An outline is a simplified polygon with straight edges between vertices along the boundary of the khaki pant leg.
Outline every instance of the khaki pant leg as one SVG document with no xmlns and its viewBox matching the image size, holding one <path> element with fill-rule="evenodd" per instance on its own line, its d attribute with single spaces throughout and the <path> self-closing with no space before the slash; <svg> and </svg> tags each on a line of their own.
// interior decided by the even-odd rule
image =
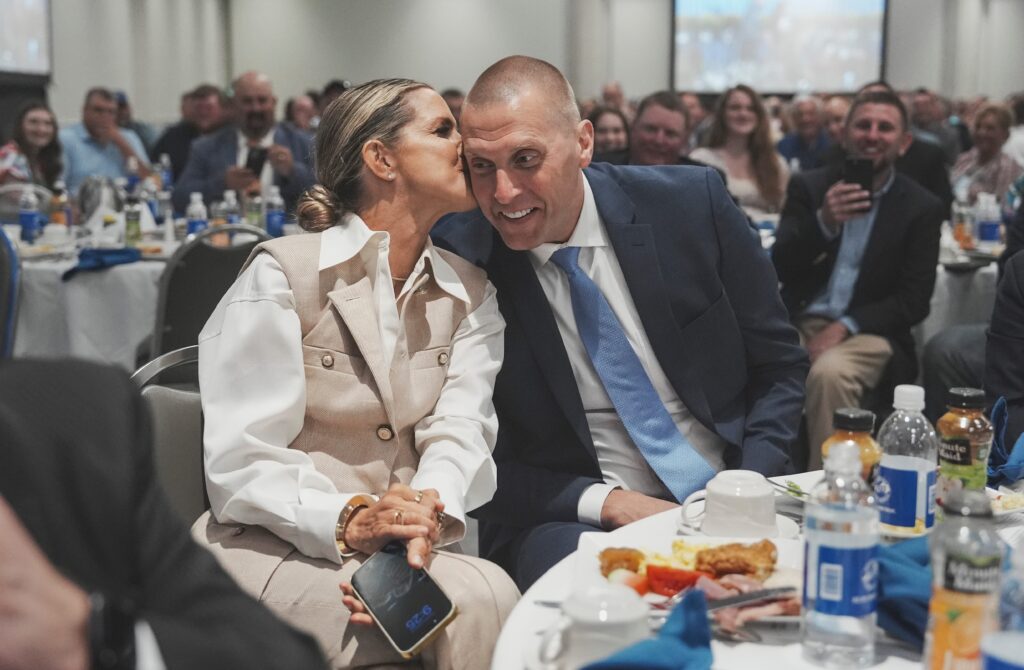
<svg viewBox="0 0 1024 670">
<path fill-rule="evenodd" d="M 858 334 L 850 337 L 838 345 L 827 351 L 812 364 L 806 381 L 806 414 L 809 443 L 809 470 L 819 469 L 822 465 L 821 445 L 832 432 L 832 421 L 834 410 L 843 407 L 858 407 L 865 390 L 878 384 L 892 355 L 892 350 L 888 341 L 879 335 Z"/>
</svg>

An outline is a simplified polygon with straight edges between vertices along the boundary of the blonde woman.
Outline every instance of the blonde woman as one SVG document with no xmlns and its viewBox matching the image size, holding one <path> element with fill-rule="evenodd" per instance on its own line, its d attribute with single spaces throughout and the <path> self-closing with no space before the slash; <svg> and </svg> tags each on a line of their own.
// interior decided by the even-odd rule
<svg viewBox="0 0 1024 670">
<path fill-rule="evenodd" d="M 461 138 L 443 98 L 423 83 L 397 79 L 371 82 L 347 91 L 325 111 L 316 138 L 317 185 L 298 203 L 300 225 L 317 234 L 283 238 L 261 245 L 200 334 L 200 381 L 205 419 L 205 465 L 211 509 L 193 528 L 242 586 L 286 620 L 316 636 L 334 667 L 358 667 L 401 662 L 377 628 L 347 625 L 371 622 L 365 613 L 350 614 L 338 589 L 368 556 L 393 539 L 405 542 L 410 566 L 428 566 L 461 613 L 424 655 L 426 667 L 470 668 L 489 657 L 499 630 L 519 594 L 510 580 L 496 565 L 437 548 L 457 542 L 464 535 L 466 512 L 489 501 L 495 489 L 495 466 L 491 458 L 497 426 L 491 395 L 502 358 L 504 325 L 492 286 L 477 267 L 432 246 L 427 233 L 442 214 L 474 207 L 463 165 Z"/>
</svg>

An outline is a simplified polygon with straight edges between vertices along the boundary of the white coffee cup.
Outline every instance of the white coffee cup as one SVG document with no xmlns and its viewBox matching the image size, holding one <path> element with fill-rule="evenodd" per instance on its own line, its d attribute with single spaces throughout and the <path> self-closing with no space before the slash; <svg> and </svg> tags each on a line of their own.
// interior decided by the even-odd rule
<svg viewBox="0 0 1024 670">
<path fill-rule="evenodd" d="M 559 668 L 578 668 L 591 662 L 602 659 L 649 636 L 648 606 L 635 591 L 620 584 L 601 584 L 587 587 L 573 592 L 562 605 L 564 617 L 557 627 L 546 634 L 541 642 L 541 660 L 547 664 L 556 663 Z"/>
<path fill-rule="evenodd" d="M 681 511 L 683 523 L 710 536 L 735 537 L 778 537 L 779 531 L 776 521 L 773 488 L 761 473 L 743 470 L 724 470 L 715 475 L 708 483 L 705 489 L 693 493 L 683 502 Z M 696 514 L 688 513 L 692 503 L 704 500 L 704 510 Z"/>
</svg>

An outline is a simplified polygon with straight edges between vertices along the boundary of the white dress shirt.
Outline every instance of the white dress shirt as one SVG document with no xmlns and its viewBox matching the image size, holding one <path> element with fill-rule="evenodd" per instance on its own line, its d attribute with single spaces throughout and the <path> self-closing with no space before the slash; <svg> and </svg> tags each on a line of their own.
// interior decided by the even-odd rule
<svg viewBox="0 0 1024 670">
<path fill-rule="evenodd" d="M 260 192 L 265 195 L 269 192 L 269 186 L 273 185 L 274 177 L 274 172 L 269 157 L 264 162 L 261 172 L 258 176 L 260 184 Z M 238 148 L 236 165 L 239 167 L 245 167 L 247 163 L 250 145 L 247 137 L 239 130 L 237 134 Z M 274 144 L 274 137 L 277 126 L 275 124 L 260 140 L 255 146 L 268 149 Z M 238 194 L 240 198 L 243 194 Z"/>
<path fill-rule="evenodd" d="M 531 251 L 530 256 L 543 290 L 550 304 L 574 374 L 603 476 L 607 484 L 594 484 L 584 492 L 578 504 L 578 521 L 600 526 L 601 509 L 608 494 L 617 487 L 671 500 L 671 494 L 653 471 L 628 434 L 607 393 L 580 338 L 572 308 L 570 289 L 566 275 L 549 257 L 561 247 L 580 247 L 579 266 L 598 286 L 622 326 L 628 340 L 681 433 L 715 471 L 723 469 L 724 441 L 697 421 L 679 398 L 661 367 L 647 337 L 600 216 L 589 183 L 584 178 L 584 202 L 578 222 L 569 240 L 563 244 L 543 244 Z"/>
<path fill-rule="evenodd" d="M 333 536 L 340 512 L 353 495 L 368 491 L 339 492 L 327 477 L 317 471 L 307 453 L 287 448 L 303 427 L 306 402 L 306 386 L 301 347 L 301 330 L 292 292 L 281 267 L 270 254 L 260 254 L 223 297 L 199 336 L 199 375 L 205 419 L 204 439 L 207 486 L 214 515 L 218 521 L 261 525 L 297 547 L 306 556 L 342 561 Z M 489 501 L 496 489 L 496 470 L 491 454 L 496 438 L 497 422 L 492 401 L 493 385 L 504 355 L 504 321 L 498 310 L 495 290 L 489 283 L 482 303 L 460 323 L 452 339 L 449 367 L 433 413 L 414 426 L 417 449 L 422 455 L 411 487 L 437 489 L 447 514 L 464 524 L 465 513 Z M 348 213 L 340 224 L 322 233 L 319 270 L 346 262 L 362 262 L 373 287 L 383 348 L 390 361 L 401 327 L 388 261 L 389 233 L 370 230 L 358 216 Z M 437 286 L 457 299 L 468 302 L 468 296 L 456 273 L 428 242 L 398 297 L 410 292 L 418 277 L 430 268 Z"/>
</svg>

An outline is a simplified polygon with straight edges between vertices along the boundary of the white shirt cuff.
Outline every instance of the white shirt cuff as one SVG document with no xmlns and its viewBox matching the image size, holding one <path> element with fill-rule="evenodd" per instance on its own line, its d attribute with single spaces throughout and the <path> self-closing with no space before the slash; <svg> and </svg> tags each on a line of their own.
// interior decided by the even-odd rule
<svg viewBox="0 0 1024 670">
<path fill-rule="evenodd" d="M 601 514 L 606 497 L 617 487 L 602 483 L 596 483 L 584 490 L 578 502 L 577 514 L 579 522 L 589 524 L 601 528 Z"/>
<path fill-rule="evenodd" d="M 137 620 L 134 628 L 135 640 L 136 670 L 167 670 L 156 638 L 151 628 L 145 620 Z"/>
</svg>

